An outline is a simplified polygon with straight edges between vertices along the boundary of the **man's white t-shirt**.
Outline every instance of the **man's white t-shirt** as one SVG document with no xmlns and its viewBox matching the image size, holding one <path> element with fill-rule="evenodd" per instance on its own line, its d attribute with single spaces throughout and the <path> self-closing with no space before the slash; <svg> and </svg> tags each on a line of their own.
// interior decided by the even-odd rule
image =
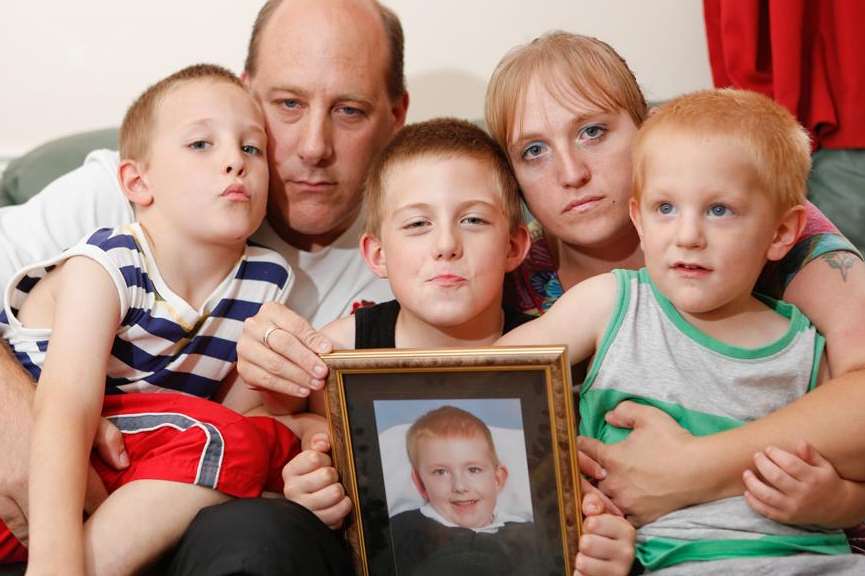
<svg viewBox="0 0 865 576">
<path fill-rule="evenodd" d="M 98 150 L 89 154 L 81 167 L 57 179 L 23 205 L 0 208 L 0 286 L 5 287 L 16 271 L 24 266 L 53 257 L 77 243 L 90 232 L 100 227 L 114 227 L 132 222 L 134 218 L 132 207 L 121 191 L 117 177 L 119 158 L 117 151 Z M 363 230 L 362 218 L 358 218 L 351 227 L 330 246 L 314 253 L 301 251 L 282 240 L 266 220 L 252 237 L 252 241 L 279 252 L 294 270 L 296 277 L 287 305 L 317 328 L 349 313 L 356 307 L 368 303 L 379 303 L 393 298 L 388 282 L 375 276 L 365 264 L 358 249 L 358 242 Z"/>
</svg>

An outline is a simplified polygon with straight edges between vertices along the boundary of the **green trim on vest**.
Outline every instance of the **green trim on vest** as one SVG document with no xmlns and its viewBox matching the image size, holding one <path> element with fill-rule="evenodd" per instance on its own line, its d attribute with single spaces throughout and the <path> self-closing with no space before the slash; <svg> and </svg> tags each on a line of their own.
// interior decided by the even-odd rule
<svg viewBox="0 0 865 576">
<path fill-rule="evenodd" d="M 820 366 L 823 360 L 823 355 L 825 348 L 825 338 L 818 330 L 815 334 L 814 351 L 813 357 L 814 359 L 808 390 L 810 393 L 819 383 Z"/>
<path fill-rule="evenodd" d="M 590 388 L 596 377 L 609 348 L 615 339 L 624 318 L 628 310 L 630 299 L 630 279 L 635 275 L 635 271 L 622 269 L 614 269 L 611 273 L 615 276 L 617 283 L 617 296 L 613 313 L 604 332 L 601 342 L 592 359 L 588 373 L 582 385 L 581 390 Z"/>
<path fill-rule="evenodd" d="M 793 305 L 782 301 L 760 298 L 765 303 L 778 313 L 790 320 L 787 332 L 780 338 L 773 342 L 758 348 L 743 348 L 724 343 L 702 332 L 685 319 L 675 307 L 662 293 L 652 281 L 644 267 L 639 272 L 640 283 L 649 284 L 659 305 L 667 317 L 679 330 L 697 343 L 708 349 L 732 358 L 743 359 L 758 359 L 771 356 L 781 351 L 790 344 L 797 334 L 809 327 L 809 320 Z"/>
<path fill-rule="evenodd" d="M 802 536 L 765 536 L 753 539 L 685 541 L 661 538 L 656 538 L 637 545 L 636 556 L 648 570 L 657 570 L 690 561 L 705 561 L 749 557 L 780 557 L 803 553 L 830 555 L 850 554 L 851 550 L 845 535 L 840 532 L 836 534 L 818 534 Z"/>
<path fill-rule="evenodd" d="M 613 389 L 590 389 L 580 391 L 580 413 L 581 417 L 579 429 L 580 435 L 592 437 L 608 444 L 612 444 L 624 440 L 632 430 L 614 427 L 606 422 L 604 418 L 606 408 L 600 407 L 615 406 L 626 400 L 660 409 L 669 415 L 681 426 L 693 435 L 702 436 L 721 432 L 741 426 L 745 422 L 732 418 L 688 409 L 680 405 Z"/>
</svg>

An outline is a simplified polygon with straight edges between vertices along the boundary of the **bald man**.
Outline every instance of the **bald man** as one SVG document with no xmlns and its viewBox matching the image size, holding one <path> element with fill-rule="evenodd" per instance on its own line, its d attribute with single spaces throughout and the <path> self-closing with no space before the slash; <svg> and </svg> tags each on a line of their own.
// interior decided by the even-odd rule
<svg viewBox="0 0 865 576">
<path fill-rule="evenodd" d="M 391 11 L 372 0 L 281 0 L 265 2 L 254 24 L 243 79 L 264 110 L 267 125 L 270 180 L 267 220 L 252 239 L 281 253 L 296 271 L 296 282 L 287 307 L 266 304 L 249 324 L 238 351 L 247 377 L 273 391 L 283 391 L 282 382 L 259 367 L 273 365 L 281 355 L 299 358 L 298 363 L 279 362 L 285 382 L 304 381 L 294 395 L 324 384 L 315 374 L 315 351 L 324 351 L 330 345 L 313 330 L 349 312 L 360 303 L 385 301 L 393 298 L 386 282 L 374 276 L 364 264 L 356 247 L 364 225 L 359 219 L 363 181 L 371 161 L 404 123 L 408 102 L 403 73 L 403 37 L 399 20 Z M 325 449 L 303 451 L 284 470 L 286 500 L 239 500 L 202 511 L 173 555 L 158 572 L 176 574 L 341 574 L 350 572 L 350 561 L 340 539 L 328 527 L 339 527 L 351 505 L 336 477 Z M 3 211 L 0 222 L 11 238 L 23 239 L 4 247 L 7 256 L 0 265 L 0 283 L 5 286 L 17 267 L 52 257 L 99 226 L 115 226 L 133 221 L 132 211 L 117 183 L 117 152 L 102 150 L 91 153 L 81 168 L 58 179 L 27 204 Z M 26 536 L 27 470 L 34 384 L 4 347 L 0 352 L 0 450 L 4 455 L 0 478 L 0 516 L 20 536 Z M 122 440 L 109 432 L 96 440 L 109 460 L 117 461 Z M 105 495 L 98 483 L 87 492 L 91 508 Z M 280 328 L 264 340 L 263 334 L 271 326 Z"/>
</svg>

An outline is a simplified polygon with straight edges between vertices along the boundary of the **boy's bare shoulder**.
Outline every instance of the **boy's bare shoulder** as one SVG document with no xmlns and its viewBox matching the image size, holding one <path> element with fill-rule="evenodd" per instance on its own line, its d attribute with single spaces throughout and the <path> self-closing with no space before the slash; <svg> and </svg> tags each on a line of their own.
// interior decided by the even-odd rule
<svg viewBox="0 0 865 576">
<path fill-rule="evenodd" d="M 618 290 L 616 276 L 611 271 L 588 278 L 575 285 L 566 291 L 555 305 L 561 308 L 584 307 L 589 303 L 593 308 L 602 307 L 607 301 L 611 307 Z"/>
<path fill-rule="evenodd" d="M 333 344 L 335 350 L 351 350 L 355 349 L 355 317 L 352 315 L 332 321 L 319 331 L 328 338 Z"/>
</svg>

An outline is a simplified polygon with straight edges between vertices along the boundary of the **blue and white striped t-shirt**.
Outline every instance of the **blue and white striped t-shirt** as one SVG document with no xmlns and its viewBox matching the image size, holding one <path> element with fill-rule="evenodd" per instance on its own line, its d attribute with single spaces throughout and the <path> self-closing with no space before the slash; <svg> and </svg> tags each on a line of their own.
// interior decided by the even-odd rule
<svg viewBox="0 0 865 576">
<path fill-rule="evenodd" d="M 116 334 L 107 368 L 106 393 L 177 391 L 209 398 L 229 373 L 236 359 L 236 344 L 242 332 L 244 320 L 256 314 L 262 303 L 270 301 L 285 303 L 295 277 L 285 260 L 277 253 L 262 247 L 247 245 L 244 255 L 198 311 L 173 292 L 161 277 L 145 234 L 137 222 L 114 229 L 99 229 L 83 241 L 57 258 L 33 265 L 18 272 L 6 288 L 3 310 L 0 314 L 0 331 L 23 366 L 38 380 L 51 333 L 50 329 L 22 327 L 16 315 L 33 287 L 56 265 L 73 256 L 86 256 L 103 266 L 115 283 L 120 301 L 120 326 Z"/>
</svg>

